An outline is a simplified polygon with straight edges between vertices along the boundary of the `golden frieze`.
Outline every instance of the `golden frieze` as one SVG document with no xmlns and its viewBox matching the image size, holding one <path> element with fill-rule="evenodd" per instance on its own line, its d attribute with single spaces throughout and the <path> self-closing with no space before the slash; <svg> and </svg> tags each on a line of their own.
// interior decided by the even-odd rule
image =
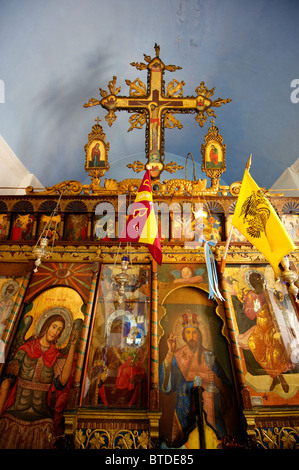
<svg viewBox="0 0 299 470">
<path fill-rule="evenodd" d="M 251 411 L 245 411 L 244 414 L 247 425 L 247 433 L 260 449 L 299 449 L 299 418 L 298 411 L 290 409 L 279 409 L 275 410 L 262 408 L 261 410 Z"/>
<path fill-rule="evenodd" d="M 255 441 L 261 448 L 266 449 L 299 449 L 299 428 L 291 427 L 285 427 L 279 428 L 278 426 L 273 428 L 269 428 L 263 429 L 255 428 Z"/>
<path fill-rule="evenodd" d="M 74 438 L 75 448 L 80 449 L 148 449 L 152 448 L 148 431 L 144 431 L 138 432 L 138 430 L 122 429 L 116 431 L 113 429 L 90 429 L 84 430 L 80 429 L 76 430 Z"/>
<path fill-rule="evenodd" d="M 61 194 L 71 196 L 75 196 L 81 193 L 85 195 L 97 195 L 106 196 L 123 194 L 129 192 L 134 196 L 137 192 L 141 183 L 141 179 L 133 178 L 123 180 L 119 182 L 115 179 L 105 179 L 102 187 L 100 184 L 100 178 L 93 178 L 92 183 L 88 185 L 84 185 L 78 181 L 67 181 L 59 183 L 51 187 L 47 187 L 43 189 L 35 189 L 31 186 L 27 187 L 26 191 L 27 195 L 57 195 Z M 207 187 L 207 179 L 200 179 L 193 181 L 186 179 L 172 179 L 170 180 L 164 180 L 162 183 L 157 181 L 154 185 L 154 195 L 159 196 L 176 196 L 180 195 L 193 196 L 213 196 L 221 194 L 227 196 L 228 187 L 217 184 L 215 186 Z M 177 166 L 175 162 L 170 162 L 167 166 L 172 173 Z M 234 192 L 234 186 L 231 186 Z"/>
<path fill-rule="evenodd" d="M 40 188 L 34 188 L 31 186 L 26 187 L 26 194 L 29 195 L 35 194 L 44 195 L 58 195 L 62 193 L 64 195 L 79 195 L 82 191 L 84 187 L 83 184 L 78 181 L 74 180 L 69 180 L 57 184 L 53 186 L 39 189 Z"/>
<path fill-rule="evenodd" d="M 110 245 L 95 243 L 83 245 L 60 245 L 58 242 L 53 249 L 51 261 L 89 261 L 100 260 L 105 263 L 114 262 L 116 257 L 121 253 L 118 244 Z M 188 244 L 184 245 L 173 244 L 169 243 L 162 243 L 163 251 L 163 263 L 177 263 L 183 261 L 196 263 L 205 262 L 204 244 L 200 243 L 192 248 L 188 248 Z M 231 244 L 227 253 L 227 264 L 240 264 L 244 263 L 263 264 L 267 262 L 266 260 L 257 249 L 248 244 L 244 245 L 238 244 Z M 32 246 L 28 245 L 12 245 L 4 244 L 0 246 L 0 261 L 16 262 L 33 260 L 32 250 Z M 151 256 L 146 246 L 141 245 L 128 247 L 124 244 L 122 250 L 126 252 L 129 250 L 132 263 L 147 263 L 151 262 Z M 217 244 L 214 250 L 214 257 L 216 262 L 220 262 L 223 256 L 225 249 L 225 242 Z M 299 262 L 299 246 L 294 252 L 289 255 L 290 261 Z"/>
</svg>

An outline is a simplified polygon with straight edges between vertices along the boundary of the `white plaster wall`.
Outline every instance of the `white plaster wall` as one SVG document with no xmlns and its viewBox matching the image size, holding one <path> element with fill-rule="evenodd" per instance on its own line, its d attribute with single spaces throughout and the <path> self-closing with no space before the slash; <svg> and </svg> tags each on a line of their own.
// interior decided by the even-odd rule
<svg viewBox="0 0 299 470">
<path fill-rule="evenodd" d="M 7 143 L 4 138 L 0 134 L 0 194 L 5 194 L 18 195 L 25 194 L 25 188 L 28 186 L 32 186 L 36 188 L 43 187 L 42 183 L 36 178 L 34 174 L 30 173 L 14 153 Z"/>
</svg>

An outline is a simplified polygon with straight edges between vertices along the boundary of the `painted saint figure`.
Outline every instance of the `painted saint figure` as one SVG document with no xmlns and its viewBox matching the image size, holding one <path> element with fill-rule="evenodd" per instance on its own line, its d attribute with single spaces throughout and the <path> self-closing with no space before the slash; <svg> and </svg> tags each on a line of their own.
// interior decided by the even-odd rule
<svg viewBox="0 0 299 470">
<path fill-rule="evenodd" d="M 32 336 L 17 349 L 13 357 L 7 365 L 0 389 L 0 448 L 50 448 L 49 434 L 54 434 L 55 420 L 59 419 L 59 410 L 57 406 L 59 399 L 59 394 L 62 394 L 68 383 L 73 369 L 74 362 L 75 346 L 80 332 L 74 327 L 70 337 L 70 345 L 68 353 L 64 355 L 57 347 L 56 344 L 62 334 L 65 327 L 65 321 L 62 315 L 56 314 L 49 317 L 44 323 L 39 334 Z"/>
<path fill-rule="evenodd" d="M 143 364 L 145 359 L 142 348 L 124 346 L 124 335 L 127 335 L 124 329 L 130 330 L 130 326 L 123 323 L 121 319 L 117 319 L 113 322 L 106 346 L 98 348 L 95 353 L 91 369 L 89 370 L 88 385 L 85 396 L 85 404 L 89 405 L 122 406 L 141 406 L 146 404 L 145 381 L 145 372 L 143 368 Z"/>
<path fill-rule="evenodd" d="M 214 441 L 219 441 L 228 434 L 227 427 L 226 414 L 231 407 L 231 385 L 216 357 L 212 365 L 207 358 L 212 353 L 203 347 L 198 315 L 190 311 L 188 311 L 182 315 L 182 325 L 183 329 L 182 336 L 185 343 L 181 348 L 177 349 L 175 336 L 172 332 L 167 342 L 169 351 L 160 367 L 160 388 L 163 393 L 170 394 L 176 392 L 175 409 L 172 431 L 172 440 L 171 445 L 175 446 L 184 444 L 188 439 L 189 433 L 196 427 L 196 415 L 194 406 L 193 391 L 195 386 L 201 386 L 203 390 L 203 406 L 205 417 L 206 429 L 200 431 L 207 434 L 212 432 L 215 436 Z M 214 392 L 209 391 L 212 382 L 214 386 Z"/>
<path fill-rule="evenodd" d="M 0 308 L 0 340 L 1 340 L 5 326 L 9 316 L 14 304 L 14 296 L 18 289 L 19 285 L 14 279 L 10 279 L 1 287 Z"/>
<path fill-rule="evenodd" d="M 275 317 L 274 313 L 272 314 L 267 295 L 265 278 L 263 274 L 254 270 L 250 270 L 247 275 L 248 283 L 252 289 L 244 295 L 243 299 L 246 318 L 252 321 L 253 325 L 242 334 L 238 335 L 238 343 L 243 349 L 251 351 L 255 359 L 273 380 L 270 386 L 270 391 L 274 390 L 275 386 L 280 384 L 286 394 L 289 390 L 289 386 L 282 374 L 290 369 L 290 352 L 286 348 L 283 342 L 281 333 L 275 322 Z"/>
<path fill-rule="evenodd" d="M 218 149 L 212 143 L 211 147 L 210 154 L 209 154 L 211 162 L 214 163 L 215 166 L 218 166 L 219 161 L 218 160 Z"/>
<path fill-rule="evenodd" d="M 99 143 L 95 143 L 97 144 L 92 148 L 91 155 L 92 158 L 89 164 L 90 167 L 98 167 L 100 162 L 101 152 L 99 147 Z"/>
</svg>

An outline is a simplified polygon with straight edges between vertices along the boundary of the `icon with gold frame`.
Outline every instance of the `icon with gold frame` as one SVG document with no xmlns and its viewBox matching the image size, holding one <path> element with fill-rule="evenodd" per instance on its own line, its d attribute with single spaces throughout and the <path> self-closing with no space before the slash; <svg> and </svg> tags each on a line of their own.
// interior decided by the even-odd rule
<svg viewBox="0 0 299 470">
<path fill-rule="evenodd" d="M 205 137 L 205 144 L 202 144 L 201 151 L 203 159 L 202 164 L 202 171 L 206 172 L 208 176 L 213 180 L 211 181 L 219 180 L 222 173 L 226 171 L 225 157 L 226 151 L 226 144 L 223 145 L 223 137 L 219 133 L 219 129 L 215 126 L 213 118 L 212 125 L 209 129 L 207 134 Z"/>
<path fill-rule="evenodd" d="M 88 142 L 84 147 L 86 155 L 85 169 L 89 174 L 93 178 L 98 178 L 103 176 L 105 172 L 109 170 L 110 166 L 108 162 L 108 153 L 110 145 L 106 141 L 106 137 L 103 131 L 103 128 L 99 124 L 100 119 L 98 118 L 95 121 L 98 123 L 92 127 L 92 131 L 88 137 Z"/>
</svg>

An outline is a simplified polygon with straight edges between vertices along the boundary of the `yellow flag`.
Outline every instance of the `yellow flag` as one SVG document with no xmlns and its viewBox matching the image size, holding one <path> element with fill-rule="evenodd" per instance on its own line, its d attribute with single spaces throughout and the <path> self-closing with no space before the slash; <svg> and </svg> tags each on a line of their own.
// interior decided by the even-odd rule
<svg viewBox="0 0 299 470">
<path fill-rule="evenodd" d="M 279 264 L 283 258 L 285 256 L 296 249 L 294 244 L 276 213 L 273 207 L 262 191 L 255 182 L 249 173 L 249 160 L 244 175 L 233 218 L 232 225 L 238 229 L 247 239 L 253 245 L 261 252 L 271 265 L 274 271 L 276 276 L 279 276 Z"/>
</svg>

